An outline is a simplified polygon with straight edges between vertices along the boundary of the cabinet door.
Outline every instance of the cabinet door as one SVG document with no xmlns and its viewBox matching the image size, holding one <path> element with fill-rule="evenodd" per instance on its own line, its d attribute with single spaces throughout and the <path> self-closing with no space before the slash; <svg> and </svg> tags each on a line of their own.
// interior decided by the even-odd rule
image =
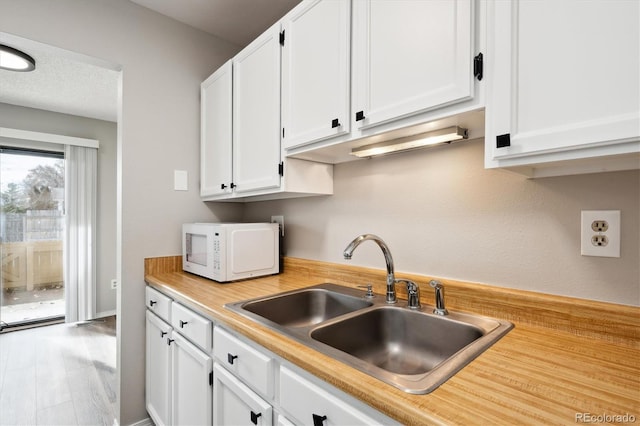
<svg viewBox="0 0 640 426">
<path fill-rule="evenodd" d="M 350 405 L 336 396 L 329 393 L 282 365 L 280 369 L 280 405 L 289 414 L 296 424 L 321 424 L 326 426 L 333 425 L 376 425 L 381 423 Z"/>
<path fill-rule="evenodd" d="M 354 0 L 353 15 L 353 111 L 352 118 L 356 127 L 365 128 L 421 112 L 470 99 L 473 95 L 473 9 L 471 0 Z"/>
<path fill-rule="evenodd" d="M 201 84 L 201 133 L 200 196 L 220 195 L 231 191 L 232 172 L 231 168 L 232 162 L 232 62 L 228 61 Z"/>
<path fill-rule="evenodd" d="M 590 156 L 611 155 L 640 150 L 640 108 L 639 65 L 640 37 L 639 30 L 640 2 L 612 0 L 587 1 L 571 0 L 560 1 L 552 0 L 526 1 L 490 1 L 488 11 L 490 33 L 488 41 L 493 48 L 493 70 L 489 77 L 491 87 L 488 93 L 486 114 L 487 124 L 486 134 L 487 166 L 506 165 L 584 158 Z"/>
<path fill-rule="evenodd" d="M 171 424 L 171 351 L 167 342 L 171 337 L 172 328 L 167 324 L 151 312 L 146 310 L 146 407 L 149 414 L 155 424 L 160 426 Z"/>
<path fill-rule="evenodd" d="M 172 383 L 173 387 L 172 402 L 172 425 L 208 425 L 212 422 L 212 361 L 210 357 L 178 334 L 174 332 L 172 338 L 171 346 L 172 350 Z"/>
<path fill-rule="evenodd" d="M 272 425 L 272 407 L 222 367 L 216 363 L 214 367 L 214 400 L 213 404 L 214 418 L 213 424 L 222 426 L 231 425 L 241 426 L 242 425 L 255 425 L 268 426 Z"/>
<path fill-rule="evenodd" d="M 280 187 L 280 178 L 278 166 L 280 162 L 280 55 L 279 33 L 280 25 L 278 22 L 234 57 L 233 62 L 233 91 L 234 95 L 233 112 L 233 170 L 235 191 L 240 193 L 262 189 Z"/>
<path fill-rule="evenodd" d="M 283 144 L 285 148 L 295 147 L 349 132 L 350 126 L 349 112 L 350 16 L 350 1 L 316 0 L 304 2 L 287 15 L 284 21 L 284 44 L 282 52 L 282 108 Z"/>
</svg>

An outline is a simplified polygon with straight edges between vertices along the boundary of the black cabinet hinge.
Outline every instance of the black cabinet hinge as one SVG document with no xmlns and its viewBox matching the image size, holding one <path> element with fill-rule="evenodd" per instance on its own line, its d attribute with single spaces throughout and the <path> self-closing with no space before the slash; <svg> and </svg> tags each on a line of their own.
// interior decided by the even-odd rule
<svg viewBox="0 0 640 426">
<path fill-rule="evenodd" d="M 212 370 L 209 374 L 209 385 L 212 386 L 213 386 L 213 372 Z"/>
<path fill-rule="evenodd" d="M 499 148 L 508 147 L 511 145 L 510 142 L 510 135 L 508 132 L 507 134 L 499 135 L 496 136 L 496 147 Z"/>
<path fill-rule="evenodd" d="M 285 38 L 285 30 L 282 30 L 279 34 L 279 42 L 281 46 L 284 46 Z"/>
<path fill-rule="evenodd" d="M 473 69 L 474 75 L 479 81 L 482 80 L 483 76 L 483 55 L 484 54 L 480 53 L 478 55 L 474 57 Z"/>
<path fill-rule="evenodd" d="M 284 172 L 284 166 L 283 162 L 280 162 L 278 165 L 278 174 L 281 176 L 283 176 Z"/>
</svg>

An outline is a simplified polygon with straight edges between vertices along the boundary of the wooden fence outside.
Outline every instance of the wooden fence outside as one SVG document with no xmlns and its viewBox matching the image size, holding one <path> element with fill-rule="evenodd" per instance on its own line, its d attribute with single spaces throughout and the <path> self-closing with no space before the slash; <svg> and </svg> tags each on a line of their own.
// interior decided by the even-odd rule
<svg viewBox="0 0 640 426">
<path fill-rule="evenodd" d="M 63 283 L 63 245 L 61 240 L 46 240 L 42 241 L 34 241 L 3 243 L 0 244 L 2 276 L 2 290 L 17 288 L 25 289 L 30 291 L 37 287 L 55 283 Z"/>
</svg>

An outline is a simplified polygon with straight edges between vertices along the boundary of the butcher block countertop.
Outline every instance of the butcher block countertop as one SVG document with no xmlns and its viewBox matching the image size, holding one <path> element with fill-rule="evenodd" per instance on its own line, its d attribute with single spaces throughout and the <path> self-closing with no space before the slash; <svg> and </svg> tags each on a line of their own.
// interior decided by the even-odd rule
<svg viewBox="0 0 640 426">
<path fill-rule="evenodd" d="M 173 297 L 188 304 L 271 351 L 404 424 L 518 425 L 531 424 L 640 423 L 640 308 L 441 279 L 445 285 L 447 308 L 508 320 L 514 323 L 514 329 L 433 392 L 425 395 L 408 394 L 303 345 L 279 333 L 224 308 L 225 303 L 265 296 L 327 282 L 350 286 L 372 283 L 376 294 L 385 294 L 385 271 L 286 257 L 282 274 L 226 284 L 221 284 L 181 271 L 181 256 L 145 259 L 145 279 L 148 284 Z M 421 285 L 423 304 L 433 305 L 433 294 L 427 283 L 432 277 L 398 273 L 396 277 L 412 279 Z M 399 297 L 406 300 L 402 286 L 398 286 Z"/>
</svg>

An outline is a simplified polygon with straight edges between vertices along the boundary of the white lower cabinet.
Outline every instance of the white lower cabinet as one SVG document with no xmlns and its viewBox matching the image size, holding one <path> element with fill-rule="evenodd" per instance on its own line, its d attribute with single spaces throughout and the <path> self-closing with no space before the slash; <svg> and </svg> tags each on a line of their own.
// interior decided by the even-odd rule
<svg viewBox="0 0 640 426">
<path fill-rule="evenodd" d="M 274 413 L 274 422 L 276 426 L 295 426 L 294 424 L 281 414 L 277 413 Z"/>
<path fill-rule="evenodd" d="M 213 362 L 211 356 L 179 333 L 189 333 L 191 339 L 202 347 L 211 348 L 211 321 L 176 303 L 166 296 L 147 286 L 146 336 L 145 363 L 146 369 L 145 380 L 146 390 L 145 394 L 146 408 L 153 422 L 158 426 L 169 425 L 207 426 L 212 424 L 212 410 Z M 174 327 L 169 325 L 170 317 L 175 322 Z"/>
<path fill-rule="evenodd" d="M 220 327 L 215 327 L 214 332 L 214 356 L 218 362 L 239 378 L 252 386 L 258 393 L 268 399 L 272 399 L 274 395 L 273 387 L 274 377 L 273 366 L 274 362 L 273 358 L 265 354 L 241 341 L 230 333 Z"/>
<path fill-rule="evenodd" d="M 203 314 L 168 299 L 164 313 L 171 316 L 173 327 L 169 323 L 169 318 L 159 316 L 147 309 L 146 314 L 146 407 L 155 425 L 195 426 L 218 425 L 254 425 L 269 426 L 273 424 L 281 426 L 304 425 L 394 425 L 398 423 L 375 409 L 283 359 L 251 340 L 215 324 Z M 214 338 L 207 337 L 206 329 L 212 328 Z M 191 338 L 180 333 L 190 329 Z M 153 290 L 152 294 L 155 301 L 160 294 Z"/>
<path fill-rule="evenodd" d="M 213 407 L 214 417 L 213 424 L 222 426 L 229 425 L 253 425 L 268 426 L 272 425 L 272 406 L 261 398 L 248 387 L 218 364 L 216 363 L 214 367 L 214 394 Z"/>
<path fill-rule="evenodd" d="M 188 308 L 174 302 L 171 306 L 171 324 L 174 330 L 183 336 L 206 352 L 211 351 L 212 339 L 212 322 Z"/>
<path fill-rule="evenodd" d="M 167 425 L 171 424 L 171 348 L 167 343 L 170 338 L 172 328 L 157 316 L 149 311 L 146 312 L 146 408 L 154 423 L 159 426 Z"/>
<path fill-rule="evenodd" d="M 212 358 L 189 342 L 175 331 L 172 336 L 172 379 L 172 425 L 210 425 L 212 421 Z"/>
<path fill-rule="evenodd" d="M 315 384 L 288 368 L 281 366 L 279 375 L 280 385 L 280 406 L 291 418 L 295 424 L 299 424 L 319 426 L 344 425 L 374 425 L 388 423 L 372 417 L 347 403 L 342 399 Z"/>
</svg>

